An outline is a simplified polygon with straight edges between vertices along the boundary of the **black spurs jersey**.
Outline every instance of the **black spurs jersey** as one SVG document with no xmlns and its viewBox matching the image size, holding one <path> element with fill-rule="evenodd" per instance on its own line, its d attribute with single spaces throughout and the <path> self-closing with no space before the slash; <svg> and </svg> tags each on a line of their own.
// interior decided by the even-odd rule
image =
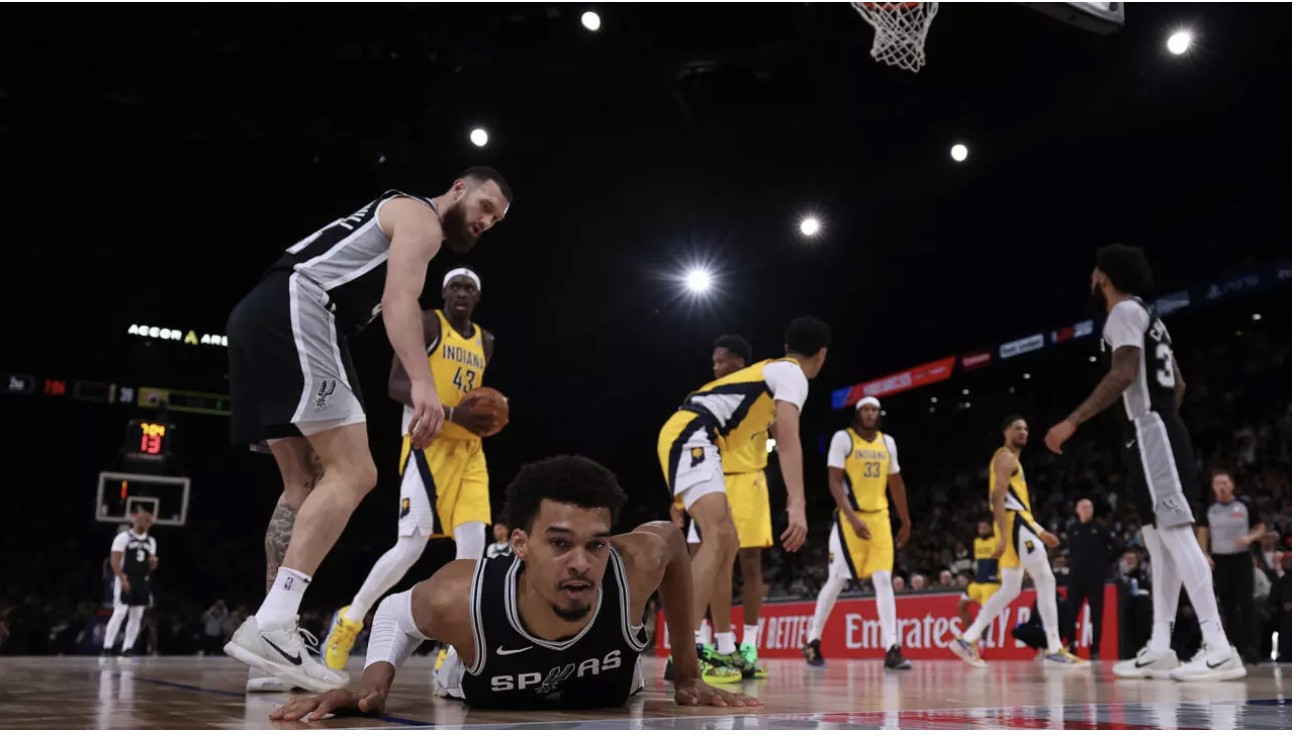
<svg viewBox="0 0 1300 736">
<path fill-rule="evenodd" d="M 147 533 L 142 536 L 138 536 L 131 530 L 127 530 L 118 534 L 111 546 L 111 550 L 123 553 L 121 564 L 123 573 L 131 580 L 143 580 L 149 578 L 149 557 L 156 555 L 156 540 Z"/>
<path fill-rule="evenodd" d="M 327 293 L 340 333 L 346 336 L 358 334 L 378 315 L 385 282 L 390 239 L 380 228 L 378 214 L 383 203 L 397 197 L 409 198 L 435 208 L 432 200 L 407 194 L 396 190 L 388 190 L 380 197 L 348 217 L 334 221 L 286 250 L 270 270 L 290 270 L 318 285 Z"/>
<path fill-rule="evenodd" d="M 475 647 L 475 665 L 466 669 L 460 684 L 466 702 L 472 706 L 519 709 L 608 707 L 620 705 L 641 686 L 639 655 L 649 643 L 644 626 L 631 626 L 631 604 L 625 566 L 613 546 L 591 620 L 579 634 L 565 641 L 548 641 L 533 636 L 524 629 L 517 607 L 518 578 L 525 565 L 512 554 L 479 561 L 471 590 L 471 622 Z"/>
<path fill-rule="evenodd" d="M 1113 351 L 1121 347 L 1136 347 L 1140 350 L 1138 379 L 1125 390 L 1122 399 L 1128 419 L 1132 420 L 1152 412 L 1175 412 L 1175 381 L 1174 356 L 1170 334 L 1152 307 L 1136 297 L 1130 297 L 1116 304 L 1108 316 L 1103 334 L 1104 343 Z"/>
</svg>

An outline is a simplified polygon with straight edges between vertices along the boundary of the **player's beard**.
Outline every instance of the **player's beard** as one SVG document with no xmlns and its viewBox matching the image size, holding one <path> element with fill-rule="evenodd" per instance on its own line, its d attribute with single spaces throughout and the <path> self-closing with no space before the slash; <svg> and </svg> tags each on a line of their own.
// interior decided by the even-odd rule
<svg viewBox="0 0 1300 736">
<path fill-rule="evenodd" d="M 1095 284 L 1092 289 L 1091 304 L 1092 309 L 1100 315 L 1104 315 L 1108 314 L 1109 306 L 1105 293 L 1100 284 Z"/>
<path fill-rule="evenodd" d="M 570 622 L 580 621 L 588 615 L 591 610 L 591 604 L 583 604 L 578 608 L 565 608 L 558 605 L 552 605 L 554 613 L 563 620 Z"/>
<path fill-rule="evenodd" d="M 463 202 L 455 202 L 443 213 L 442 222 L 444 234 L 448 247 L 456 253 L 465 253 L 471 250 L 476 244 L 477 238 L 471 234 L 467 224 Z"/>
</svg>

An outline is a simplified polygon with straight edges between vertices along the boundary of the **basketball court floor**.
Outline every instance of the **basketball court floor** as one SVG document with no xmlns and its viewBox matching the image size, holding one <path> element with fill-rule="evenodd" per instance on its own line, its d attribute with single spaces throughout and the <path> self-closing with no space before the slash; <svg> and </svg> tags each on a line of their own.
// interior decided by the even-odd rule
<svg viewBox="0 0 1300 736">
<path fill-rule="evenodd" d="M 956 661 L 916 661 L 913 672 L 885 672 L 878 661 L 832 661 L 826 669 L 812 670 L 799 660 L 769 660 L 770 679 L 733 685 L 766 701 L 762 708 L 724 710 L 673 705 L 671 687 L 661 680 L 663 660 L 646 659 L 648 688 L 623 708 L 594 711 L 509 712 L 468 709 L 457 702 L 433 698 L 429 690 L 432 658 L 414 658 L 399 674 L 383 717 L 333 717 L 317 723 L 273 723 L 266 716 L 284 700 L 284 695 L 244 695 L 247 668 L 226 657 L 164 657 L 101 665 L 95 657 L 12 657 L 0 659 L 0 729 L 98 728 L 163 729 L 336 727 L 340 728 L 717 729 L 789 729 L 890 728 L 946 729 L 985 728 L 1030 729 L 1292 729 L 1290 665 L 1251 667 L 1247 680 L 1203 684 L 1117 680 L 1105 665 L 1081 672 L 1046 671 L 1033 662 L 993 663 L 983 672 Z M 348 670 L 359 680 L 361 661 Z"/>
</svg>

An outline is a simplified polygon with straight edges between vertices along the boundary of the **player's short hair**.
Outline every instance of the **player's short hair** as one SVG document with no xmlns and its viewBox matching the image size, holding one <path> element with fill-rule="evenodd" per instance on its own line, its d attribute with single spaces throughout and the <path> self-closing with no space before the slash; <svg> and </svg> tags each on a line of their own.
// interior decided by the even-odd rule
<svg viewBox="0 0 1300 736">
<path fill-rule="evenodd" d="M 611 524 L 616 523 L 620 510 L 627 498 L 613 473 L 595 461 L 579 455 L 561 455 L 526 464 L 506 489 L 505 519 L 508 527 L 528 533 L 543 501 L 547 499 L 588 509 L 609 509 L 611 516 Z"/>
<path fill-rule="evenodd" d="M 829 346 L 831 339 L 831 329 L 825 322 L 810 316 L 805 316 L 793 320 L 787 327 L 785 331 L 785 343 L 789 351 L 805 357 L 815 356 L 820 350 Z"/>
<path fill-rule="evenodd" d="M 481 185 L 491 181 L 496 183 L 508 203 L 513 202 L 513 195 L 511 187 L 501 174 L 493 168 L 482 166 L 474 166 L 462 172 L 458 178 L 471 182 L 477 185 Z"/>
<path fill-rule="evenodd" d="M 1152 288 L 1153 278 L 1150 266 L 1141 248 L 1118 243 L 1114 243 L 1098 249 L 1096 259 L 1096 268 L 1107 276 L 1116 289 L 1126 294 L 1145 294 Z"/>
<path fill-rule="evenodd" d="M 1001 431 L 1004 432 L 1016 422 L 1025 419 L 1023 415 L 1013 414 L 1004 418 L 1001 424 Z"/>
<path fill-rule="evenodd" d="M 733 355 L 740 358 L 748 365 L 752 360 L 752 349 L 748 341 L 738 335 L 726 334 L 717 338 L 713 345 L 715 349 L 720 348 L 726 350 Z"/>
</svg>

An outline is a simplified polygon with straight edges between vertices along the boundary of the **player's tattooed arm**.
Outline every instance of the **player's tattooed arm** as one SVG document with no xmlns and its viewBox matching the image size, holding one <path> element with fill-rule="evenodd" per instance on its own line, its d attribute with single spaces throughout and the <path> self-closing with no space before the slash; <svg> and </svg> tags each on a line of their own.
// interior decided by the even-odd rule
<svg viewBox="0 0 1300 736">
<path fill-rule="evenodd" d="M 1140 349 L 1132 346 L 1123 346 L 1114 351 L 1111 368 L 1092 393 L 1066 420 L 1078 427 L 1110 406 L 1121 397 L 1124 391 L 1137 379 L 1140 359 Z"/>
</svg>

